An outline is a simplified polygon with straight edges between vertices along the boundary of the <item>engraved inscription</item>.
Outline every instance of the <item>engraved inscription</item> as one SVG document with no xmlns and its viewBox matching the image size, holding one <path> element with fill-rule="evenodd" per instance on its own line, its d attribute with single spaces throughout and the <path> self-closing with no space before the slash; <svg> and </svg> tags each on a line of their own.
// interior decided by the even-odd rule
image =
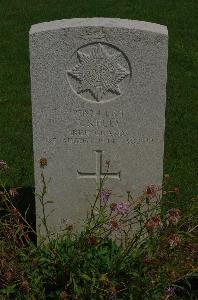
<svg viewBox="0 0 198 300">
<path fill-rule="evenodd" d="M 146 145 L 155 144 L 163 141 L 163 137 L 159 138 L 154 135 L 152 136 L 147 136 L 140 132 L 132 131 L 130 127 L 128 127 L 127 122 L 127 112 L 121 107 L 113 110 L 100 109 L 102 108 L 94 109 L 74 108 L 68 111 L 68 119 L 71 115 L 75 123 L 67 129 L 63 136 L 63 139 L 66 144 L 74 144 L 95 145 L 100 144 L 101 146 L 106 144 L 107 145 L 111 144 L 114 145 L 126 145 L 131 146 Z"/>
<path fill-rule="evenodd" d="M 86 28 L 87 29 L 82 30 L 84 31 L 77 37 L 85 40 L 93 40 L 106 39 L 107 41 L 107 34 L 105 30 L 101 28 L 102 29 Z"/>
<path fill-rule="evenodd" d="M 70 80 L 72 77 L 73 81 L 69 83 L 71 83 L 76 93 L 86 99 L 99 102 L 111 99 L 116 97 L 122 94 L 121 90 L 120 85 L 123 80 L 130 75 L 130 69 L 127 61 L 122 52 L 116 49 L 105 44 L 99 43 L 87 45 L 86 46 L 77 51 L 78 63 L 71 67 L 71 70 L 67 70 Z M 75 84 L 74 79 L 76 82 Z"/>
<path fill-rule="evenodd" d="M 108 178 L 121 180 L 119 179 L 121 179 L 120 174 L 121 176 L 121 171 L 120 171 L 116 173 L 112 173 L 108 172 L 109 173 L 102 172 L 102 155 L 103 151 L 101 150 L 94 150 L 94 151 L 96 155 L 96 170 L 94 173 L 90 172 L 91 173 L 81 172 L 77 170 L 77 174 L 78 178 L 89 179 L 95 179 L 96 181 L 97 186 L 99 189 L 101 185 L 101 181 L 107 174 Z"/>
</svg>

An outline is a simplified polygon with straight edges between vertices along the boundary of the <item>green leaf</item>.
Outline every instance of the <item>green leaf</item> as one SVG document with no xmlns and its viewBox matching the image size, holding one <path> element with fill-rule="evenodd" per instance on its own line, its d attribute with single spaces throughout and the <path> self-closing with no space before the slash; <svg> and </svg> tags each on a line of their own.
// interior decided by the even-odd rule
<svg viewBox="0 0 198 300">
<path fill-rule="evenodd" d="M 85 274 L 80 274 L 80 277 L 85 280 L 88 281 L 92 281 L 92 280 L 88 275 L 84 273 Z"/>
</svg>

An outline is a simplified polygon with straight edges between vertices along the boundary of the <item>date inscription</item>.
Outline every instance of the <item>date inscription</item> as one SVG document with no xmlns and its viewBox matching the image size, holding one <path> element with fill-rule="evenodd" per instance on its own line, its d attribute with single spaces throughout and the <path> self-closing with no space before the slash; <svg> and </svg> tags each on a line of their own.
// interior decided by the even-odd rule
<svg viewBox="0 0 198 300">
<path fill-rule="evenodd" d="M 149 136 L 144 136 L 143 134 L 134 132 L 127 124 L 127 112 L 124 111 L 124 109 L 111 110 L 91 109 L 73 109 L 68 112 L 68 117 L 75 121 L 72 125 L 67 128 L 65 134 L 60 138 L 64 143 L 69 145 L 73 144 L 76 145 L 80 144 L 89 145 L 102 145 L 106 144 L 119 145 L 123 145 L 125 144 L 134 146 L 144 144 L 151 144 L 155 143 L 160 142 L 160 138 L 153 137 Z"/>
</svg>

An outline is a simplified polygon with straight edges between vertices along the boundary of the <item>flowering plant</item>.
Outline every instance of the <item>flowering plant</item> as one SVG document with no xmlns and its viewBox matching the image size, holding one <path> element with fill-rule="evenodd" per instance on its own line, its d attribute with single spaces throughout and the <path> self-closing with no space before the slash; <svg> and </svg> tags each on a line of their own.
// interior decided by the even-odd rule
<svg viewBox="0 0 198 300">
<path fill-rule="evenodd" d="M 34 244 L 29 237 L 29 233 L 35 232 L 13 203 L 14 198 L 19 196 L 18 189 L 14 188 L 7 190 L 2 187 L 0 194 L 1 206 L 4 214 L 0 222 L 0 295 L 2 299 L 114 299 L 159 299 L 163 300 L 172 299 L 188 299 L 195 294 L 191 286 L 197 271 L 197 256 L 196 231 L 197 225 L 193 217 L 196 213 L 195 199 L 192 200 L 192 204 L 187 213 L 176 207 L 172 206 L 166 207 L 166 198 L 169 194 L 173 195 L 178 194 L 178 190 L 169 190 L 161 189 L 153 184 L 147 187 L 141 196 L 133 197 L 129 191 L 119 202 L 111 189 L 106 187 L 108 176 L 108 168 L 107 173 L 97 190 L 96 197 L 82 231 L 77 233 L 73 224 L 67 224 L 63 232 L 52 236 L 47 227 L 47 216 L 44 215 L 43 221 L 46 228 L 46 237 L 38 237 L 38 245 Z M 43 190 L 40 199 L 45 214 L 45 206 L 43 199 L 47 189 L 42 171 Z M 47 165 L 47 161 L 43 158 L 40 162 L 42 169 Z M 3 171 L 8 164 L 1 163 Z"/>
</svg>

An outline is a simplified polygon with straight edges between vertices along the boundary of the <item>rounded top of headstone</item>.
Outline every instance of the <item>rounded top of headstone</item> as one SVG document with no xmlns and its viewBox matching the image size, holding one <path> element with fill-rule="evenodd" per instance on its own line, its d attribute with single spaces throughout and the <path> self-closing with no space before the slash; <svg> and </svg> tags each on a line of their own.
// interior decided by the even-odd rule
<svg viewBox="0 0 198 300">
<path fill-rule="evenodd" d="M 168 31 L 166 26 L 154 23 L 135 20 L 122 19 L 116 18 L 75 18 L 71 19 L 66 19 L 53 21 L 49 22 L 39 23 L 31 26 L 30 33 L 30 35 L 41 32 L 45 31 L 56 30 L 67 28 L 78 27 L 102 27 L 117 28 L 117 27 L 137 30 L 144 31 L 148 31 L 160 34 L 167 35 L 168 35 Z"/>
</svg>

